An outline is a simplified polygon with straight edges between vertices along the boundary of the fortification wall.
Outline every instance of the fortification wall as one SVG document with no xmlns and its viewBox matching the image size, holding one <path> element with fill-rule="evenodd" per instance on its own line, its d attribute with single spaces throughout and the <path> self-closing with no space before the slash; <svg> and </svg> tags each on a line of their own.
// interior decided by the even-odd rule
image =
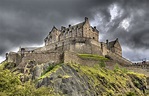
<svg viewBox="0 0 149 96">
<path fill-rule="evenodd" d="M 13 52 L 11 52 L 9 53 L 7 59 L 8 57 L 8 62 L 11 62 L 16 63 L 17 66 L 21 61 L 21 55 L 18 55 L 20 54 Z"/>
<path fill-rule="evenodd" d="M 31 61 L 34 61 L 38 64 L 50 62 L 53 63 L 57 63 L 61 62 L 63 58 L 62 59 L 63 56 L 62 55 L 64 54 L 56 52 L 51 52 L 49 53 L 25 53 L 23 59 L 22 57 L 22 61 L 19 65 L 19 67 L 23 67 L 24 66 Z"/>
<path fill-rule="evenodd" d="M 101 44 L 101 47 L 102 53 L 104 56 L 108 54 L 109 50 L 107 48 L 107 44 L 103 42 L 99 43 Z"/>
<path fill-rule="evenodd" d="M 35 53 L 47 51 L 53 52 L 54 51 L 60 52 L 65 51 L 70 51 L 78 53 L 84 53 L 93 54 L 97 54 L 102 55 L 101 48 L 101 46 L 99 42 L 91 39 L 81 37 L 81 38 L 79 37 L 77 38 L 70 38 L 54 43 L 51 44 L 47 46 L 41 47 L 43 48 L 39 48 L 33 51 L 35 52 Z"/>
<path fill-rule="evenodd" d="M 98 60 L 86 59 L 84 59 L 80 58 L 77 54 L 73 52 L 65 51 L 64 54 L 64 63 L 69 63 L 80 64 L 90 66 L 94 66 L 92 65 L 97 64 L 100 62 Z"/>
<path fill-rule="evenodd" d="M 108 52 L 107 56 L 110 56 L 111 58 L 119 63 L 124 66 L 128 66 L 132 65 L 132 62 L 120 56 L 118 56 L 118 55 L 111 52 Z"/>
<path fill-rule="evenodd" d="M 91 45 L 92 50 L 91 48 L 92 53 L 90 54 L 104 55 L 102 54 L 101 43 L 92 39 L 89 40 L 89 41 Z"/>
<path fill-rule="evenodd" d="M 116 42 L 115 46 L 114 44 L 114 53 L 117 54 L 122 57 L 122 50 L 120 45 L 119 42 Z"/>
</svg>

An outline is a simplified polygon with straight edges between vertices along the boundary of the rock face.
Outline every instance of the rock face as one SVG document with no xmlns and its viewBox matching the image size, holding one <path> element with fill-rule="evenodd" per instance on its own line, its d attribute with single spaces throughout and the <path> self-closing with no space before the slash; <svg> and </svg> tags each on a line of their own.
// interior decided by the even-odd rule
<svg viewBox="0 0 149 96">
<path fill-rule="evenodd" d="M 73 64 L 75 65 L 69 64 L 61 64 L 63 65 L 58 65 L 54 66 L 57 68 L 54 68 L 40 77 L 39 78 L 37 83 L 37 87 L 46 86 L 55 89 L 55 92 L 61 94 L 61 95 L 72 96 L 114 96 L 126 94 L 126 95 L 131 94 L 135 94 L 139 96 L 143 96 L 145 92 L 147 84 L 146 85 L 146 80 L 144 75 L 137 75 L 130 72 L 126 73 L 125 73 L 120 70 L 118 70 L 114 72 L 103 68 L 99 68 L 99 66 L 91 67 L 79 65 Z"/>
<path fill-rule="evenodd" d="M 37 64 L 37 63 L 32 61 L 27 64 L 22 71 L 17 70 L 13 63 L 10 63 L 6 61 L 3 65 L 3 69 L 8 69 L 15 73 L 18 72 L 17 74 L 20 74 L 20 80 L 24 82 L 31 81 L 35 82 L 36 88 L 41 88 L 44 86 L 49 88 L 52 89 L 55 94 L 59 94 L 61 96 L 63 95 L 68 96 L 134 96 L 132 95 L 141 96 L 146 96 L 149 92 L 147 84 L 149 79 L 144 75 L 142 74 L 132 72 L 125 69 L 124 68 L 116 67 L 112 70 L 110 70 L 104 66 L 103 65 L 103 61 L 102 64 L 94 64 L 93 66 L 81 65 L 83 64 L 66 63 L 54 64 L 56 63 L 50 62 L 41 64 Z"/>
</svg>

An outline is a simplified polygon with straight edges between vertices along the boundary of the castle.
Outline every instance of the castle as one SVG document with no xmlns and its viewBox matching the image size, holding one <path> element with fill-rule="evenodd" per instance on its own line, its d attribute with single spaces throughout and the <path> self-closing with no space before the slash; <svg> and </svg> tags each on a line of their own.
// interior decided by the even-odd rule
<svg viewBox="0 0 149 96">
<path fill-rule="evenodd" d="M 6 55 L 6 57 L 8 60 L 8 62 L 15 62 L 16 64 L 17 65 L 22 66 L 29 62 L 30 61 L 36 61 L 37 64 L 48 62 L 58 63 L 63 62 L 65 63 L 72 62 L 83 64 L 91 64 L 96 62 L 89 60 L 83 60 L 76 55 L 79 54 L 94 54 L 103 56 L 108 57 L 119 62 L 120 63 L 127 64 L 131 64 L 131 62 L 126 59 L 122 57 L 122 49 L 118 39 L 109 42 L 107 39 L 106 42 L 99 42 L 99 37 L 100 33 L 96 28 L 91 26 L 87 17 L 84 18 L 86 19 L 82 22 L 78 24 L 72 26 L 70 25 L 67 27 L 63 27 L 62 25 L 61 29 L 58 29 L 54 26 L 44 40 L 45 46 L 37 48 L 20 48 L 18 52 L 10 52 L 10 53 Z"/>
</svg>

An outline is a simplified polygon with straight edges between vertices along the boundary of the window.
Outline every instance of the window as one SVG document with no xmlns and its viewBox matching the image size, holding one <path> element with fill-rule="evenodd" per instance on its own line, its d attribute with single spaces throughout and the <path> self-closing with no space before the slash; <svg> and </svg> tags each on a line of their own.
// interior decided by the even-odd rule
<svg viewBox="0 0 149 96">
<path fill-rule="evenodd" d="M 55 51 L 57 48 L 57 43 L 55 46 Z"/>
<path fill-rule="evenodd" d="M 50 36 L 50 39 L 52 39 L 52 36 Z"/>
</svg>

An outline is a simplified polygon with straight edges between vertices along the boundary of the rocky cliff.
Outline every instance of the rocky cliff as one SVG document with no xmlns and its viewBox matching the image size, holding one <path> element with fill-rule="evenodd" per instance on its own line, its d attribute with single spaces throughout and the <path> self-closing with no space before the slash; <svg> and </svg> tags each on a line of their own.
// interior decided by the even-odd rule
<svg viewBox="0 0 149 96">
<path fill-rule="evenodd" d="M 24 67 L 21 69 L 17 68 L 14 63 L 11 63 L 6 61 L 0 66 L 2 71 L 9 69 L 13 74 L 17 75 L 20 81 L 21 81 L 20 86 L 24 86 L 27 82 L 33 82 L 35 85 L 35 89 L 46 88 L 50 88 L 48 89 L 44 89 L 44 93 L 47 95 L 43 94 L 40 90 L 40 95 L 36 95 L 31 92 L 33 94 L 30 96 L 52 96 L 50 95 L 59 96 L 57 95 L 63 96 L 61 95 L 68 96 L 146 96 L 148 93 L 147 87 L 146 76 L 142 74 L 135 73 L 126 69 L 120 68 L 119 69 L 118 64 L 112 71 L 104 67 L 107 66 L 103 63 L 105 62 L 99 62 L 99 64 L 95 64 L 94 66 L 87 66 L 79 64 L 64 64 L 62 63 L 58 64 L 54 64 L 50 62 L 49 63 L 39 64 L 34 63 L 36 62 L 31 61 Z M 21 94 L 16 96 L 23 96 L 21 95 L 23 94 L 27 94 L 26 91 L 19 94 Z M 5 89 L 1 90 L 3 89 L 1 87 L 0 92 L 1 93 L 3 93 Z M 3 80 L 3 82 L 1 85 L 7 82 L 7 80 Z M 13 96 L 15 95 L 11 95 L 7 94 L 6 96 Z M 26 90 L 32 90 L 27 88 Z M 51 90 L 52 88 L 52 92 L 51 94 Z M 32 91 L 35 93 L 37 92 Z M 4 78 L 7 79 L 9 78 Z"/>
</svg>

